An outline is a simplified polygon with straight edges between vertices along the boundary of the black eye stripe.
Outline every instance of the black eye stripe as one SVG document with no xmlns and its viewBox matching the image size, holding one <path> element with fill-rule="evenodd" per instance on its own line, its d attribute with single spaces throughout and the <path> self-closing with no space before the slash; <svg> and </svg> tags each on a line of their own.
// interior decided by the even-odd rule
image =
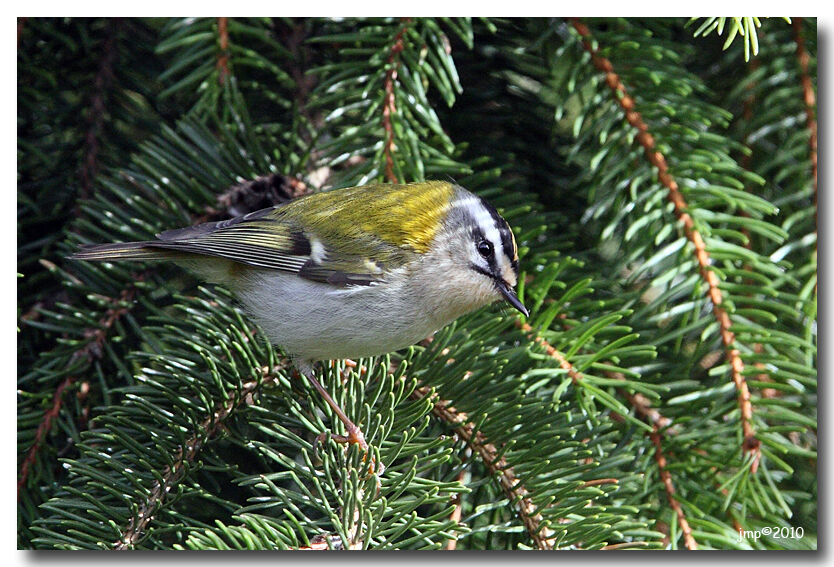
<svg viewBox="0 0 834 567">
<path fill-rule="evenodd" d="M 508 228 L 503 227 L 499 230 L 501 237 L 501 241 L 502 249 L 507 258 L 512 261 L 514 253 L 513 251 L 512 238 L 510 232 Z"/>
<path fill-rule="evenodd" d="M 513 243 L 514 239 L 508 224 L 506 221 L 488 201 L 481 199 L 481 203 L 492 219 L 495 227 L 499 232 L 501 240 L 501 247 L 504 254 L 511 262 L 516 261 L 516 252 Z"/>
<path fill-rule="evenodd" d="M 488 258 L 493 255 L 494 249 L 492 243 L 485 239 L 480 241 L 477 245 L 478 251 L 484 258 Z"/>
<path fill-rule="evenodd" d="M 486 240 L 493 248 L 492 253 L 487 255 L 478 253 L 486 260 L 493 271 L 497 270 L 497 266 L 500 262 L 497 256 L 498 251 L 503 255 L 513 272 L 518 274 L 518 261 L 514 237 L 507 222 L 488 201 L 480 199 L 480 204 L 492 222 L 492 226 L 487 228 L 497 230 L 496 241 L 494 242 L 486 238 L 484 230 L 479 224 L 485 221 L 483 217 L 470 210 L 464 212 L 468 217 L 468 223 L 473 244 L 477 247 L 481 241 Z"/>
</svg>

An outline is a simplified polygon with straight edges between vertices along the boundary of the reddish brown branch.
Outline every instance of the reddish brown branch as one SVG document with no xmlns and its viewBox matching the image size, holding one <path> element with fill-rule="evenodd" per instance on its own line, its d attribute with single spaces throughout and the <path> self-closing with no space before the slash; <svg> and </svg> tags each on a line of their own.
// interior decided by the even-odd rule
<svg viewBox="0 0 834 567">
<path fill-rule="evenodd" d="M 115 306 L 108 309 L 100 320 L 98 327 L 85 329 L 84 336 L 91 339 L 82 347 L 71 355 L 70 363 L 83 358 L 90 360 L 101 357 L 103 344 L 109 330 L 121 316 L 127 312 L 129 308 L 118 304 L 131 303 L 137 289 L 132 285 L 122 291 L 118 299 L 112 300 Z M 76 380 L 73 376 L 64 380 L 57 388 L 53 395 L 53 406 L 46 411 L 42 420 L 38 427 L 33 444 L 29 449 L 20 470 L 18 485 L 18 500 L 20 496 L 20 489 L 26 482 L 29 473 L 52 422 L 58 415 L 62 406 L 62 398 L 64 390 Z M 136 276 L 134 281 L 142 281 L 147 275 L 143 273 Z M 81 418 L 86 419 L 86 414 Z"/>
<path fill-rule="evenodd" d="M 663 429 L 667 427 L 671 424 L 671 420 L 662 415 L 660 412 L 651 406 L 649 400 L 639 393 L 632 394 L 624 390 L 620 390 L 621 392 L 635 409 L 636 413 L 645 421 L 650 424 L 659 429 Z"/>
<path fill-rule="evenodd" d="M 224 84 L 226 79 L 230 73 L 228 67 L 229 56 L 228 51 L 229 44 L 228 21 L 228 17 L 219 17 L 217 21 L 219 45 L 220 49 L 217 56 L 216 67 L 218 71 L 218 81 L 220 85 Z"/>
<path fill-rule="evenodd" d="M 20 492 L 28 477 L 29 472 L 36 459 L 37 454 L 44 439 L 50 430 L 53 420 L 58 417 L 63 401 L 63 395 L 65 390 L 75 382 L 76 378 L 70 376 L 63 381 L 54 392 L 51 407 L 45 412 L 42 420 L 39 424 L 35 436 L 34 442 L 28 451 L 20 469 L 20 477 L 17 486 L 17 499 L 20 500 Z"/>
<path fill-rule="evenodd" d="M 310 546 L 305 546 L 297 548 L 298 551 L 316 551 L 339 550 L 343 550 L 344 546 L 341 539 L 338 535 L 323 534 L 312 537 L 310 541 Z"/>
<path fill-rule="evenodd" d="M 490 473 L 497 476 L 500 484 L 510 502 L 518 502 L 517 507 L 522 520 L 531 538 L 539 549 L 552 549 L 555 544 L 551 530 L 542 526 L 543 519 L 529 498 L 527 489 L 518 481 L 513 469 L 503 457 L 499 457 L 497 448 L 486 437 L 481 431 L 475 432 L 475 425 L 468 421 L 467 414 L 454 408 L 449 401 L 440 399 L 435 393 L 432 397 L 433 406 L 432 411 L 433 415 L 453 427 L 459 438 L 469 445 L 470 449 L 479 456 Z M 411 395 L 412 399 L 420 400 L 428 396 L 430 391 L 428 387 L 418 387 Z M 362 374 L 368 370 L 363 366 L 358 368 L 354 361 L 346 360 L 345 365 Z M 456 496 L 455 500 L 456 508 L 451 518 L 460 521 L 460 499 Z M 455 549 L 457 541 L 448 539 L 446 549 Z M 606 481 L 612 479 L 598 479 L 598 484 L 602 484 Z M 459 474 L 459 480 L 464 475 L 463 471 Z M 425 342 L 431 342 L 431 336 Z M 394 368 L 389 368 L 389 372 L 393 372 Z"/>
<path fill-rule="evenodd" d="M 625 542 L 614 544 L 607 545 L 601 548 L 601 550 L 617 550 L 635 548 L 642 548 L 648 546 L 648 542 L 642 541 L 635 541 L 631 542 Z"/>
<path fill-rule="evenodd" d="M 562 354 L 544 339 L 536 334 L 534 329 L 528 324 L 516 318 L 515 325 L 527 334 L 530 339 L 544 348 L 547 354 L 555 359 L 559 362 L 560 367 L 566 371 L 575 385 L 582 379 L 582 375 L 574 367 Z"/>
<path fill-rule="evenodd" d="M 206 442 L 214 437 L 222 428 L 225 421 L 234 410 L 243 405 L 251 405 L 254 401 L 254 393 L 264 383 L 274 379 L 269 374 L 269 368 L 262 369 L 264 377 L 262 381 L 252 381 L 245 383 L 235 397 L 215 411 L 198 426 L 193 434 L 178 450 L 173 460 L 173 464 L 165 467 L 159 480 L 151 488 L 144 502 L 139 505 L 133 514 L 120 539 L 113 544 L 115 550 L 132 549 L 145 533 L 155 514 L 164 503 L 165 498 L 184 476 L 187 463 L 192 463 Z"/>
<path fill-rule="evenodd" d="M 108 309 L 103 317 L 99 321 L 99 325 L 94 328 L 85 329 L 84 337 L 93 339 L 84 345 L 80 350 L 73 354 L 73 359 L 84 356 L 89 359 L 96 358 L 100 358 L 104 342 L 107 336 L 109 329 L 115 324 L 117 320 L 131 309 L 130 305 L 134 298 L 137 290 L 136 285 L 132 284 L 121 291 L 118 299 L 113 299 L 114 306 Z M 148 276 L 146 271 L 135 276 L 133 282 L 141 282 Z"/>
<path fill-rule="evenodd" d="M 754 89 L 755 83 L 751 80 L 747 86 L 749 93 L 743 100 L 742 105 L 742 116 L 745 123 L 751 124 L 753 116 L 753 109 L 755 102 Z M 746 170 L 750 171 L 752 163 L 752 148 L 747 144 L 748 152 L 742 154 L 739 160 L 739 164 Z M 746 227 L 742 227 L 741 230 L 746 239 L 744 247 L 752 251 L 751 233 Z M 778 397 L 778 390 L 770 388 L 762 388 L 762 396 L 766 398 Z M 760 64 L 758 59 L 752 59 L 749 64 L 749 68 L 751 76 L 759 68 Z M 770 377 L 767 373 L 763 372 L 755 376 L 758 381 L 768 382 L 772 381 Z M 754 352 L 760 354 L 763 350 L 761 342 L 754 344 Z M 744 217 L 750 217 L 749 213 L 745 210 L 740 210 L 739 214 Z M 757 362 L 754 367 L 764 370 L 766 365 Z M 747 271 L 752 271 L 753 267 L 745 262 L 744 269 Z"/>
<path fill-rule="evenodd" d="M 656 447 L 660 440 L 661 430 L 668 433 L 674 433 L 673 429 L 666 429 L 671 424 L 671 420 L 662 415 L 659 411 L 653 408 L 645 397 L 638 393 L 632 395 L 624 390 L 620 390 L 635 409 L 636 413 L 645 421 L 653 425 L 653 429 L 649 435 Z M 674 488 L 670 474 L 664 469 L 668 478 L 662 478 L 670 503 L 674 500 L 676 504 L 672 505 L 679 519 L 679 524 L 688 526 L 682 511 L 674 496 Z M 742 526 L 734 516 L 727 510 L 735 531 L 743 530 Z M 617 373 L 611 373 L 610 376 L 614 378 L 624 380 L 624 375 Z M 698 454 L 707 455 L 706 451 L 695 449 Z M 717 467 L 710 467 L 712 472 L 717 473 Z M 720 489 L 725 496 L 729 492 L 725 489 Z M 668 491 L 671 486 L 672 491 L 671 496 Z M 664 456 L 663 463 L 664 468 L 666 461 Z M 697 544 L 692 537 L 692 544 Z M 658 439 L 652 438 L 654 436 Z"/>
<path fill-rule="evenodd" d="M 670 474 L 666 468 L 666 460 L 660 445 L 660 429 L 667 427 L 672 422 L 651 406 L 649 401 L 640 393 L 631 394 L 622 389 L 625 396 L 635 409 L 638 415 L 653 426 L 652 432 L 649 436 L 656 448 L 655 456 L 670 505 L 677 515 L 687 549 L 698 549 L 697 544 L 692 535 L 691 529 L 680 505 L 675 497 L 675 488 Z M 553 347 L 542 338 L 536 335 L 534 329 L 528 324 L 518 320 L 515 325 L 526 333 L 531 340 L 543 346 L 548 354 L 557 360 L 562 368 L 567 370 L 575 385 L 583 376 Z M 582 486 L 591 486 L 599 484 L 616 483 L 617 478 L 589 480 Z M 622 375 L 618 374 L 613 377 L 624 379 Z"/>
<path fill-rule="evenodd" d="M 462 516 L 462 494 L 458 492 L 453 496 L 454 509 L 449 519 L 456 524 L 460 523 Z M 452 536 L 447 542 L 445 548 L 447 550 L 456 550 L 457 538 Z M 465 477 L 465 469 L 462 469 L 457 476 L 457 481 L 462 484 Z"/>
<path fill-rule="evenodd" d="M 732 372 L 732 378 L 737 389 L 743 436 L 742 449 L 753 457 L 751 472 L 756 473 L 760 456 L 760 442 L 757 438 L 752 423 L 752 407 L 749 390 L 744 374 L 744 365 L 739 352 L 734 346 L 735 336 L 731 329 L 732 324 L 729 315 L 723 307 L 723 300 L 718 277 L 710 268 L 710 258 L 702 237 L 695 227 L 693 217 L 687 212 L 688 206 L 676 181 L 669 172 L 667 163 L 663 154 L 655 149 L 655 142 L 640 114 L 635 109 L 635 101 L 628 93 L 620 78 L 613 70 L 613 65 L 594 48 L 590 40 L 591 35 L 589 29 L 581 21 L 573 20 L 574 27 L 582 38 L 582 45 L 591 55 L 594 66 L 605 74 L 605 81 L 625 114 L 626 121 L 639 132 L 635 138 L 643 148 L 648 160 L 658 173 L 658 179 L 668 190 L 668 198 L 673 203 L 676 216 L 684 227 L 685 234 L 693 246 L 701 275 L 708 287 L 707 295 L 712 303 L 714 316 L 719 324 L 721 337 Z"/>
<path fill-rule="evenodd" d="M 660 470 L 660 476 L 665 488 L 668 500 L 670 505 L 677 515 L 679 525 L 684 538 L 684 542 L 687 549 L 692 550 L 697 550 L 698 546 L 692 535 L 691 529 L 680 505 L 675 496 L 675 488 L 670 474 L 666 467 L 666 459 L 662 451 L 661 440 L 658 426 L 654 424 L 652 433 L 649 434 L 651 440 L 655 447 L 655 459 Z"/>
<path fill-rule="evenodd" d="M 800 78 L 803 91 L 806 113 L 806 126 L 809 132 L 809 145 L 814 193 L 814 201 L 816 205 L 818 171 L 817 156 L 817 123 L 815 115 L 816 107 L 815 95 L 812 81 L 809 72 L 809 65 L 810 57 L 805 45 L 804 39 L 802 35 L 802 18 L 795 18 L 792 23 L 796 45 L 796 53 L 801 72 Z"/>
<path fill-rule="evenodd" d="M 401 27 L 394 39 L 387 62 L 388 66 L 384 82 L 385 95 L 383 109 L 383 125 L 386 135 L 383 150 L 385 158 L 385 175 L 388 182 L 398 183 L 394 168 L 393 152 L 397 150 L 394 138 L 394 130 L 392 122 L 392 117 L 396 112 L 394 87 L 397 79 L 398 65 L 398 55 L 404 48 L 403 36 L 407 30 L 410 18 L 403 18 Z"/>
<path fill-rule="evenodd" d="M 666 493 L 668 502 L 677 516 L 681 531 L 684 537 L 684 543 L 687 549 L 694 550 L 698 549 L 697 543 L 692 535 L 691 529 L 680 505 L 675 496 L 675 490 L 671 475 L 666 467 L 667 463 L 666 458 L 662 451 L 661 442 L 661 430 L 665 430 L 672 422 L 651 406 L 649 401 L 640 393 L 630 394 L 624 390 L 620 390 L 624 395 L 641 418 L 652 425 L 652 430 L 649 436 L 655 448 L 655 458 Z M 616 373 L 612 373 L 613 378 L 624 379 L 623 375 Z"/>
<path fill-rule="evenodd" d="M 529 535 L 538 549 L 553 549 L 555 542 L 551 530 L 543 525 L 543 518 L 532 502 L 529 493 L 516 476 L 513 469 L 499 453 L 497 448 L 487 440 L 483 433 L 475 430 L 475 425 L 469 421 L 467 414 L 452 407 L 449 402 L 432 395 L 433 406 L 432 413 L 437 417 L 452 426 L 459 437 L 479 456 L 489 472 L 496 477 L 506 497 L 514 504 Z M 430 391 L 426 386 L 415 390 L 411 397 L 415 399 L 422 399 L 428 396 Z"/>
<path fill-rule="evenodd" d="M 93 180 L 98 170 L 99 139 L 106 116 L 105 100 L 107 91 L 113 81 L 113 69 L 117 54 L 116 43 L 120 21 L 117 17 L 108 21 L 108 35 L 102 47 L 102 56 L 96 76 L 93 83 L 93 90 L 87 115 L 87 127 L 84 150 L 84 159 L 80 173 L 81 179 L 80 198 L 85 199 L 91 197 Z"/>
<path fill-rule="evenodd" d="M 25 17 L 19 17 L 17 21 L 17 48 L 19 49 L 20 42 L 21 38 L 27 18 Z"/>
</svg>

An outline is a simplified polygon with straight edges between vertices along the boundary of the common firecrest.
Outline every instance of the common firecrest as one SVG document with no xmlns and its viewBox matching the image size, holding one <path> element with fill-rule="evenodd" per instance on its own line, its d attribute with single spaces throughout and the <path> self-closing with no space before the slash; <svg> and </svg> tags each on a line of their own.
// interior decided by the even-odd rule
<svg viewBox="0 0 834 567">
<path fill-rule="evenodd" d="M 384 184 L 353 187 L 311 194 L 286 203 L 231 219 L 163 232 L 153 241 L 93 245 L 81 248 L 72 258 L 80 260 L 171 260 L 211 282 L 222 284 L 231 290 L 273 343 L 283 348 L 300 372 L 311 382 L 344 423 L 348 434 L 343 440 L 368 448 L 363 435 L 317 381 L 311 367 L 316 360 L 365 357 L 387 353 L 414 344 L 464 314 L 497 300 L 504 300 L 525 315 L 529 314 L 514 291 L 519 271 L 517 244 L 507 223 L 488 202 L 457 185 L 448 182 L 430 181 L 400 185 Z"/>
</svg>

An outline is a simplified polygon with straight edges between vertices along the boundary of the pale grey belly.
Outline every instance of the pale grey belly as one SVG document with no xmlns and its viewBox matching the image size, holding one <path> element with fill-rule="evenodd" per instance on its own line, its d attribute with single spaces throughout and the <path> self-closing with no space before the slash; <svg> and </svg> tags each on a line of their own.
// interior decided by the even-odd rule
<svg viewBox="0 0 834 567">
<path fill-rule="evenodd" d="M 391 283 L 334 290 L 332 286 L 309 281 L 294 275 L 275 271 L 257 271 L 250 274 L 243 283 L 234 290 L 250 315 L 263 329 L 273 344 L 280 346 L 289 354 L 310 360 L 354 358 L 384 354 L 417 343 L 448 322 L 421 302 L 418 296 L 405 292 L 404 283 Z"/>
</svg>

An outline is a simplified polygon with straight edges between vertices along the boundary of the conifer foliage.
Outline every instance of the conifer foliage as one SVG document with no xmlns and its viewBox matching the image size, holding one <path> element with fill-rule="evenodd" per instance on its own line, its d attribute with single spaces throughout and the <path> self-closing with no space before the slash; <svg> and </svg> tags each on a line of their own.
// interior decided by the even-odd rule
<svg viewBox="0 0 834 567">
<path fill-rule="evenodd" d="M 18 20 L 18 547 L 47 549 L 816 549 L 816 293 L 816 20 L 756 19 L 756 47 L 702 31 L 711 20 L 388 18 L 350 19 L 29 19 Z M 315 442 L 320 432 L 342 433 L 339 421 L 222 287 L 207 286 L 165 263 L 78 263 L 65 258 L 81 244 L 148 239 L 165 229 L 227 218 L 315 191 L 374 182 L 403 182 L 451 178 L 490 200 L 514 228 L 523 270 L 519 291 L 532 316 L 528 318 L 497 305 L 467 315 L 410 349 L 373 359 L 328 362 L 316 369 L 318 377 L 367 436 L 372 458 L 330 440 Z"/>
</svg>

